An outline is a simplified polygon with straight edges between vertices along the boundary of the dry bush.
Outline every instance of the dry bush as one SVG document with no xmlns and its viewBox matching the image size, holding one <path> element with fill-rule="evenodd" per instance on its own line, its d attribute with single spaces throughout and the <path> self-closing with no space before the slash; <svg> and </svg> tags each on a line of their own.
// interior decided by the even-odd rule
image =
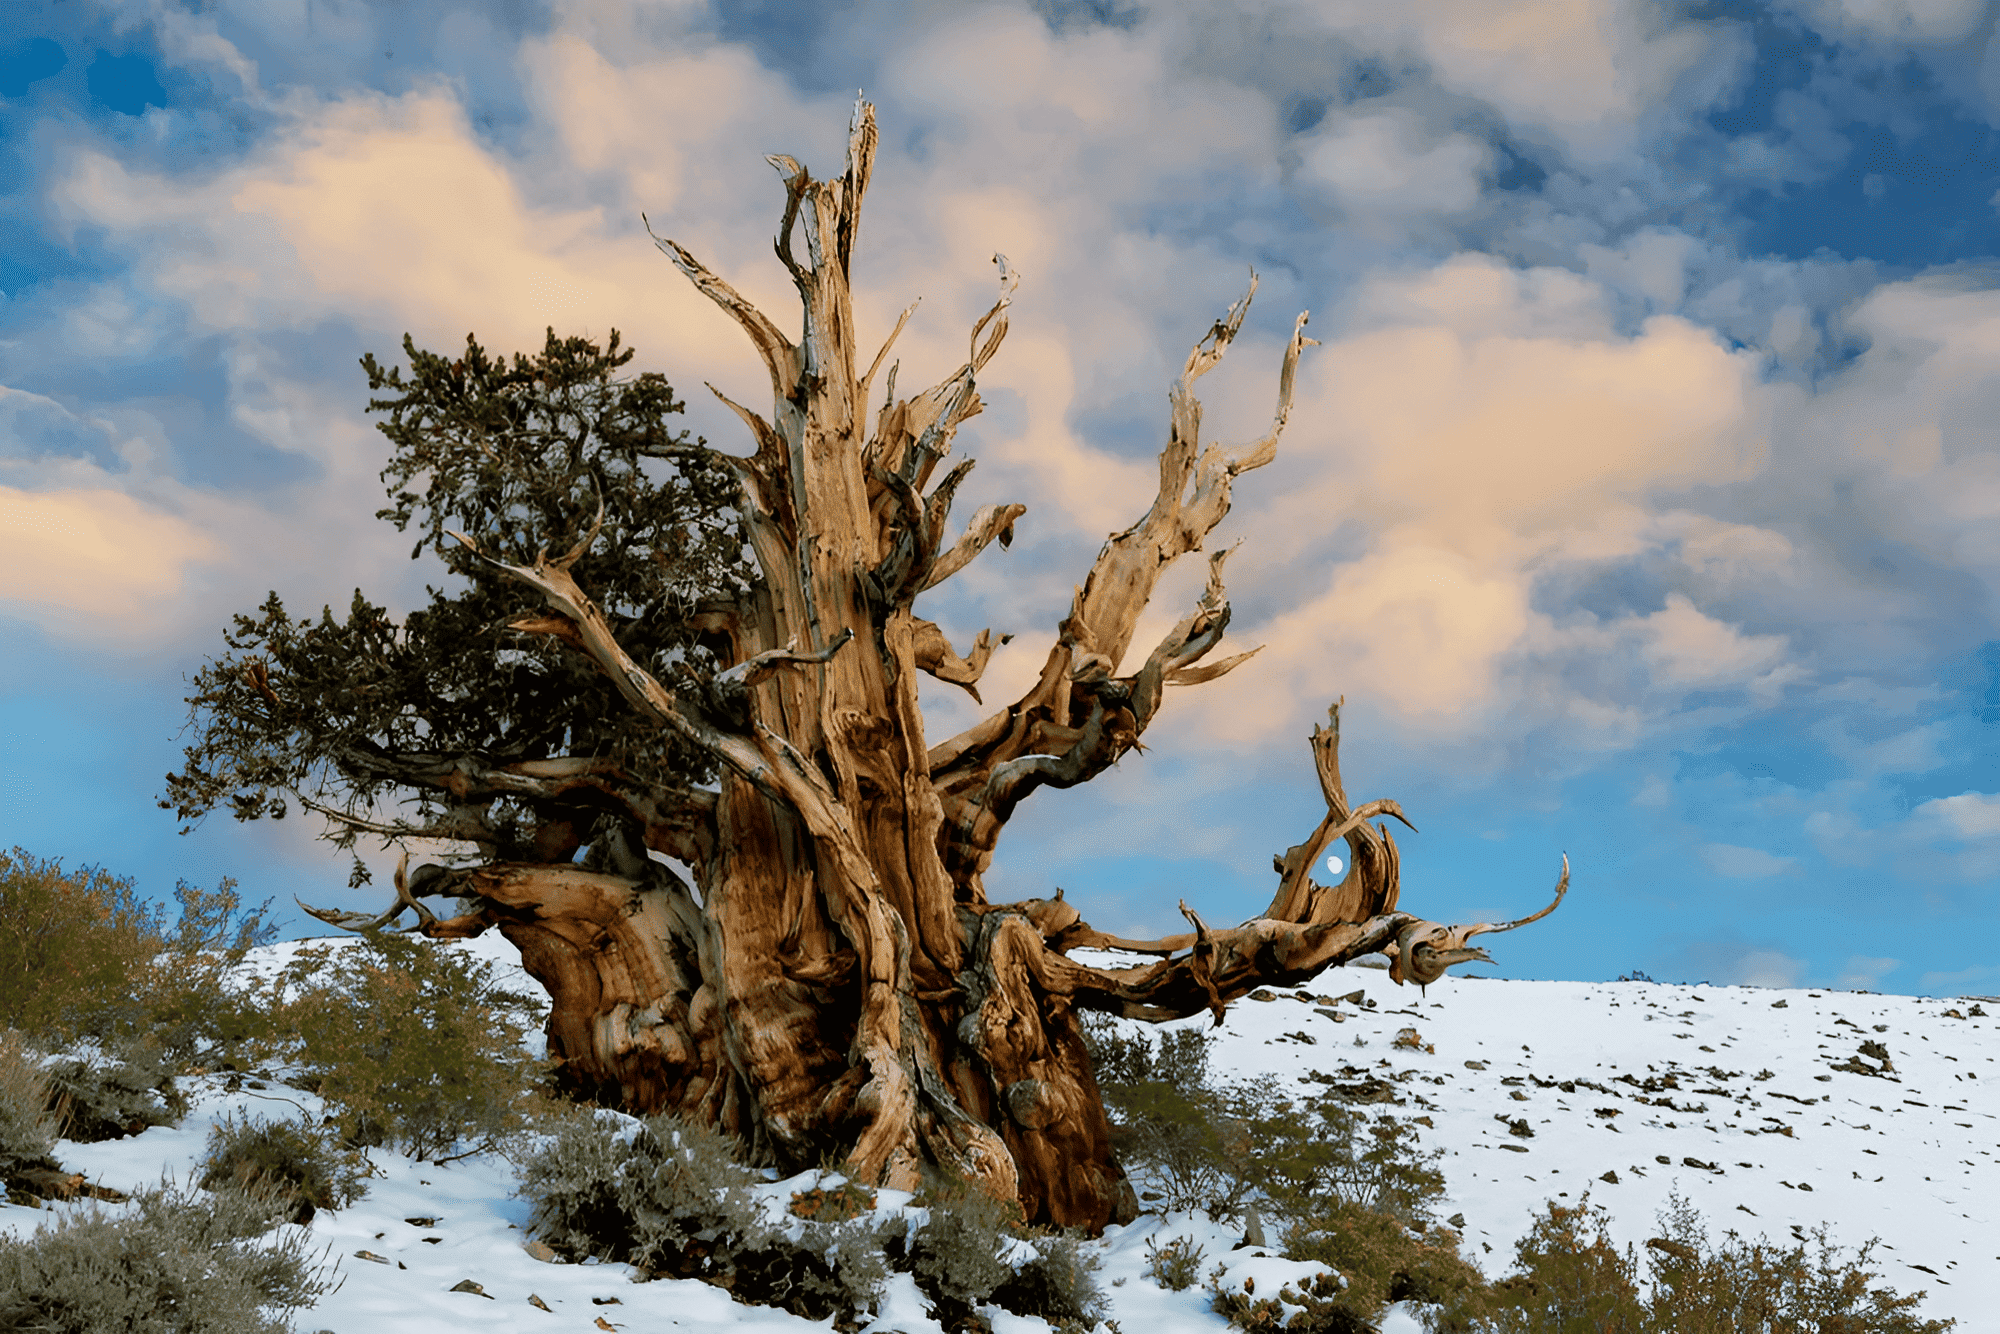
<svg viewBox="0 0 2000 1334">
<path fill-rule="evenodd" d="M 142 903 L 134 894 L 132 880 L 114 878 L 99 868 L 64 877 L 59 860 L 38 863 L 17 845 L 11 856 L 0 852 L 0 1025 L 63 1041 L 104 1030 L 164 943 L 160 909 Z"/>
<path fill-rule="evenodd" d="M 304 1119 L 295 1122 L 240 1119 L 232 1114 L 211 1128 L 198 1183 L 204 1190 L 234 1189 L 275 1202 L 290 1221 L 304 1226 L 321 1209 L 343 1209 L 365 1193 L 366 1165 L 354 1152 L 342 1148 L 327 1130 Z"/>
<path fill-rule="evenodd" d="M 237 1192 L 203 1195 L 166 1186 L 136 1193 L 131 1211 L 114 1218 L 97 1209 L 69 1214 L 25 1238 L 0 1236 L 0 1334 L 287 1334 L 290 1324 L 281 1313 L 310 1305 L 333 1288 L 322 1260 L 315 1261 L 296 1231 L 269 1245 L 262 1240 L 275 1221 L 270 1204 Z"/>
<path fill-rule="evenodd" d="M 50 1078 L 38 1055 L 21 1032 L 0 1029 L 0 1180 L 15 1168 L 55 1166 L 51 1157 L 58 1131 L 56 1119 L 49 1109 Z"/>
</svg>

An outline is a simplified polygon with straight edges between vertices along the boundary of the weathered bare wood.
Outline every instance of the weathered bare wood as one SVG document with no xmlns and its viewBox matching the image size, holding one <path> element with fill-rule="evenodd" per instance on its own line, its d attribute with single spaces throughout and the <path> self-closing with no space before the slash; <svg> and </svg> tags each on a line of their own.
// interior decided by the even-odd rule
<svg viewBox="0 0 2000 1334">
<path fill-rule="evenodd" d="M 310 912 L 333 925 L 370 930 L 414 912 L 413 932 L 445 939 L 500 929 L 553 998 L 549 1046 L 572 1085 L 634 1111 L 672 1110 L 741 1136 L 761 1161 L 800 1167 L 837 1153 L 859 1179 L 910 1190 L 937 1172 L 970 1178 L 1039 1222 L 1097 1229 L 1138 1207 L 1116 1159 L 1076 1012 L 1091 1009 L 1151 1020 L 1213 1014 L 1256 987 L 1300 982 L 1363 953 L 1389 953 L 1393 980 L 1427 984 L 1455 963 L 1486 956 L 1470 939 L 1531 921 L 1447 927 L 1400 910 L 1397 847 L 1373 819 L 1404 816 L 1388 798 L 1350 807 L 1338 770 L 1339 703 L 1311 740 L 1327 817 L 1276 862 L 1280 885 L 1264 916 L 1216 928 L 1181 904 L 1193 931 L 1146 942 L 1099 933 L 1063 897 L 988 904 L 982 878 L 1009 817 L 1034 790 L 1082 784 L 1137 749 L 1171 686 L 1215 681 L 1257 650 L 1205 664 L 1230 625 L 1222 550 L 1211 554 L 1203 593 L 1132 671 L 1118 675 L 1162 570 L 1204 543 L 1228 510 L 1233 479 L 1272 460 L 1289 416 L 1306 318 L 1300 314 L 1281 358 L 1276 412 L 1266 435 L 1234 450 L 1202 445 L 1196 384 L 1238 336 L 1257 282 L 1193 348 L 1174 387 L 1157 493 L 1140 520 L 1105 543 L 1060 625 L 1035 683 L 1018 699 L 937 746 L 925 741 L 917 673 L 975 689 L 1002 636 L 983 629 L 965 657 L 912 604 L 998 541 L 1008 547 L 1023 505 L 983 505 L 948 547 L 944 527 L 970 459 L 931 483 L 959 428 L 981 410 L 977 378 L 1002 344 L 1019 275 L 997 254 L 1000 295 L 969 332 L 966 362 L 931 388 L 898 398 L 894 362 L 870 433 L 868 394 L 915 306 L 907 307 L 861 374 L 849 272 L 877 140 L 872 106 L 856 102 L 842 176 L 819 182 L 794 158 L 773 154 L 785 197 L 773 248 L 799 295 L 803 326 L 796 342 L 675 241 L 653 238 L 681 272 L 746 331 L 771 376 L 769 414 L 723 399 L 750 432 L 754 454 L 729 460 L 760 579 L 738 604 L 695 607 L 690 620 L 727 665 L 706 678 L 681 663 L 672 689 L 631 656 L 573 571 L 603 530 L 604 508 L 569 552 L 509 565 L 457 531 L 452 537 L 539 601 L 508 624 L 581 654 L 616 685 L 636 733 L 679 737 L 718 759 L 720 791 L 653 790 L 607 759 L 570 755 L 498 765 L 463 756 L 390 756 L 356 746 L 342 763 L 452 796 L 452 816 L 429 825 L 328 816 L 399 840 L 451 830 L 486 837 L 478 867 L 398 866 L 395 901 L 384 914 Z M 535 813 L 526 845 L 502 851 L 483 807 L 504 796 Z M 1310 871 L 1334 839 L 1346 839 L 1354 865 L 1338 886 L 1317 885 Z M 1087 967 L 1068 952 L 1090 946 L 1136 951 L 1152 961 L 1132 967 Z M 274 711 L 285 706 L 266 675 L 246 668 L 240 680 Z M 471 906 L 444 920 L 420 901 L 449 894 Z M 648 850 L 686 864 L 692 887 Z M 690 446 L 659 446 L 660 457 L 696 458 Z"/>
</svg>

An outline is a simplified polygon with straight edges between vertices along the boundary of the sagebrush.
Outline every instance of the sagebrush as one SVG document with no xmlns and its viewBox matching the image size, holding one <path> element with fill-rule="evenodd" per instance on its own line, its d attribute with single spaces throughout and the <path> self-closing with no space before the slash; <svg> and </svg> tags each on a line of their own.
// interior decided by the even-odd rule
<svg viewBox="0 0 2000 1334">
<path fill-rule="evenodd" d="M 274 1121 L 229 1115 L 211 1128 L 197 1183 L 207 1190 L 233 1189 L 275 1202 L 295 1224 L 309 1223 L 319 1209 L 344 1209 L 365 1193 L 368 1168 L 364 1157 L 340 1145 L 328 1128 L 307 1118 Z"/>
<path fill-rule="evenodd" d="M 204 1195 L 167 1184 L 135 1193 L 129 1211 L 115 1218 L 96 1208 L 67 1214 L 24 1238 L 0 1236 L 0 1334 L 288 1334 L 286 1312 L 308 1306 L 336 1287 L 321 1256 L 315 1259 L 302 1232 L 291 1230 L 272 1241 L 265 1236 L 277 1221 L 270 1203 L 233 1190 Z"/>
</svg>

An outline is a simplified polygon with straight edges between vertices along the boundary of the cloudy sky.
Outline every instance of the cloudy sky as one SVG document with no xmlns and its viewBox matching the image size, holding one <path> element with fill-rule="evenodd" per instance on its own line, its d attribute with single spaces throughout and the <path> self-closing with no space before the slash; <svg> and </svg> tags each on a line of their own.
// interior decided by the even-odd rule
<svg viewBox="0 0 2000 1334">
<path fill-rule="evenodd" d="M 835 174 L 857 88 L 877 105 L 882 138 L 855 276 L 864 344 L 923 298 L 898 346 L 905 388 L 949 375 L 993 292 L 995 251 L 1025 275 L 958 452 L 980 460 L 957 504 L 1026 503 L 1012 551 L 992 550 L 921 606 L 963 649 L 982 626 L 1018 636 L 987 670 L 989 702 L 1027 686 L 1101 541 L 1145 512 L 1179 363 L 1257 271 L 1261 284 L 1241 340 L 1203 386 L 1208 434 L 1235 443 L 1267 428 L 1283 339 L 1311 311 L 1293 418 L 1274 464 L 1242 477 L 1215 543 L 1233 543 L 1231 651 L 1265 648 L 1223 681 L 1172 692 L 1143 753 L 1082 789 L 1035 794 L 1009 828 L 987 885 L 997 898 L 1065 890 L 1106 930 L 1173 931 L 1182 896 L 1213 921 L 1241 921 L 1269 901 L 1272 859 L 1322 815 L 1307 736 L 1344 694 L 1343 765 L 1353 800 L 1396 797 L 1421 832 L 1402 834 L 1405 908 L 1442 920 L 1491 919 L 1541 907 L 1568 852 L 1574 892 L 1555 917 L 1493 944 L 1506 976 L 1831 986 L 1933 994 L 2000 990 L 2000 779 L 1993 753 L 2000 708 L 2000 452 L 2000 45 L 1991 8 L 1971 1 L 1236 0 L 1220 3 L 397 0 L 13 0 L 0 28 L 0 846 L 131 877 L 149 897 L 233 875 L 252 900 L 306 901 L 368 907 L 315 822 L 180 824 L 155 804 L 193 735 L 184 698 L 231 620 L 277 590 L 295 616 L 365 593 L 400 616 L 444 573 L 374 514 L 389 448 L 365 412 L 364 351 L 400 362 L 399 343 L 538 350 L 544 332 L 622 335 L 686 396 L 693 429 L 746 453 L 741 427 L 700 385 L 755 404 L 769 391 L 749 345 L 649 244 L 640 211 L 792 328 L 798 308 L 770 246 L 783 198 L 768 152 Z M 1204 562 L 1188 558 L 1161 584 L 1137 651 L 1192 605 Z M 933 740 L 978 716 L 946 686 L 925 694 Z M 359 845 L 384 886 L 393 854 Z"/>
</svg>

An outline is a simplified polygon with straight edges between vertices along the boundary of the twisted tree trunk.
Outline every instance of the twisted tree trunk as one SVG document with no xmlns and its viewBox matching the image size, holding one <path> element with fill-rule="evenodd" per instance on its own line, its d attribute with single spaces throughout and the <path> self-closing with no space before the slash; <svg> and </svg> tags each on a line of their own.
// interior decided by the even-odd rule
<svg viewBox="0 0 2000 1334">
<path fill-rule="evenodd" d="M 1391 800 L 1350 809 L 1337 770 L 1338 715 L 1312 738 L 1329 815 L 1278 863 L 1281 885 L 1267 914 L 1226 932 L 1204 926 L 1165 941 L 1126 941 L 1092 930 L 1062 898 L 989 904 L 980 879 L 1008 817 L 1032 791 L 1087 782 L 1137 745 L 1169 686 L 1210 682 L 1251 655 L 1200 666 L 1230 620 L 1217 551 L 1200 600 L 1130 675 L 1114 676 L 1161 570 L 1201 544 L 1227 511 L 1233 478 L 1272 460 L 1289 411 L 1306 316 L 1285 347 L 1271 431 L 1242 449 L 1201 448 L 1195 381 L 1221 359 L 1242 324 L 1249 293 L 1195 346 L 1172 393 L 1172 421 L 1151 509 L 1101 551 L 1029 692 L 959 735 L 928 746 L 918 702 L 918 670 L 972 692 L 995 644 L 985 631 L 963 658 L 912 605 L 997 539 L 1006 546 L 1023 505 L 985 506 L 948 546 L 945 519 L 968 460 L 929 487 L 957 427 L 981 409 L 974 378 L 1002 343 L 1013 278 L 1001 256 L 1002 296 L 973 329 L 966 364 L 942 384 L 898 400 L 893 367 L 871 432 L 865 400 L 908 312 L 861 373 L 849 291 L 850 262 L 877 138 L 871 106 L 857 103 L 843 176 L 820 183 L 785 156 L 786 204 L 776 247 L 801 295 L 805 329 L 796 343 L 678 244 L 659 241 L 679 269 L 744 328 L 771 374 L 771 417 L 730 402 L 757 446 L 746 458 L 679 443 L 654 452 L 727 460 L 762 578 L 743 602 L 698 613 L 731 669 L 666 684 L 627 655 L 600 609 L 568 573 L 597 530 L 564 557 L 498 567 L 542 599 L 513 629 L 559 640 L 614 680 L 641 727 L 694 742 L 722 761 L 720 792 L 640 786 L 609 762 L 572 756 L 489 767 L 464 757 L 402 757 L 400 777 L 446 789 L 463 812 L 509 796 L 539 812 L 532 859 L 397 875 L 398 902 L 377 924 L 413 907 L 424 934 L 450 938 L 499 927 L 553 999 L 549 1045 L 571 1082 L 631 1111 L 670 1111 L 740 1135 L 760 1162 L 804 1167 L 837 1153 L 862 1180 L 913 1190 L 935 1172 L 973 1179 L 1035 1221 L 1094 1229 L 1136 1213 L 1134 1196 L 1110 1150 L 1108 1126 L 1075 1013 L 1081 1007 L 1158 1021 L 1211 1011 L 1261 985 L 1298 983 L 1358 954 L 1389 951 L 1397 980 L 1433 981 L 1449 963 L 1485 956 L 1467 938 L 1517 923 L 1447 928 L 1399 912 L 1396 845 L 1368 819 L 1402 813 Z M 1076 946 L 1109 946 L 1161 956 L 1138 968 L 1093 968 L 1066 956 Z M 1338 887 L 1315 885 L 1309 869 L 1336 836 L 1348 840 L 1353 866 Z M 440 921 L 419 900 L 449 893 L 473 900 L 473 911 Z M 647 849 L 686 864 L 696 884 L 685 883 Z M 478 825 L 392 828 L 406 838 Z M 319 913 L 339 926 L 361 925 L 355 914 Z"/>
</svg>

